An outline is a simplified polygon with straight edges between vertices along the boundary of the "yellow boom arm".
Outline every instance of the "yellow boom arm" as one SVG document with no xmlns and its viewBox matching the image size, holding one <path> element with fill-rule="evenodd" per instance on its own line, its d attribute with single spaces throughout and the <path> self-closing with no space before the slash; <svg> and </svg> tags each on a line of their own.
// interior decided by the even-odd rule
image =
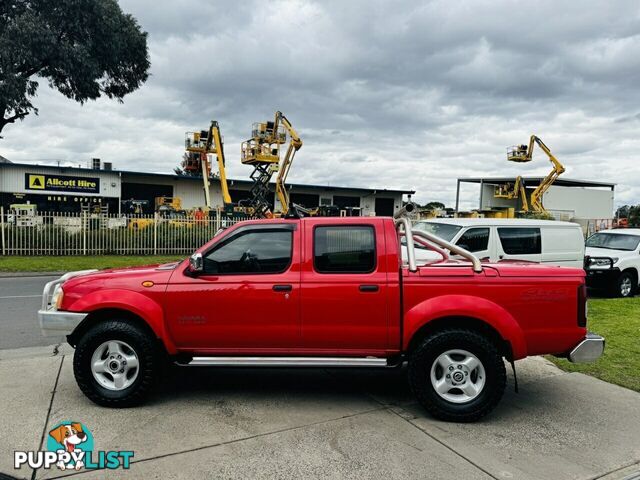
<svg viewBox="0 0 640 480">
<path fill-rule="evenodd" d="M 509 150 L 507 156 L 509 161 L 519 162 L 522 163 L 531 161 L 534 147 L 536 143 L 545 153 L 549 158 L 553 167 L 550 173 L 545 177 L 531 194 L 531 206 L 534 211 L 539 212 L 546 212 L 542 202 L 543 195 L 551 186 L 561 174 L 565 172 L 565 168 L 553 154 L 540 138 L 532 134 L 528 146 L 524 145 L 513 147 Z"/>
<path fill-rule="evenodd" d="M 524 180 L 520 175 L 516 179 L 515 183 L 508 183 L 496 186 L 494 196 L 498 198 L 514 199 L 521 198 L 522 207 L 522 211 L 528 212 L 529 208 Z"/>
<path fill-rule="evenodd" d="M 188 152 L 183 163 L 185 170 L 188 168 L 191 173 L 200 170 L 202 174 L 205 197 L 205 203 L 208 208 L 212 207 L 209 192 L 209 178 L 211 171 L 211 167 L 208 154 L 216 154 L 222 197 L 224 205 L 230 205 L 232 202 L 229 192 L 227 182 L 225 166 L 224 148 L 219 126 L 217 121 L 212 120 L 208 131 L 194 132 L 187 132 L 185 140 L 185 148 Z M 198 160 L 193 160 L 192 153 Z"/>
<path fill-rule="evenodd" d="M 275 127 L 274 131 L 277 131 L 279 124 L 282 124 L 289 134 L 290 142 L 286 153 L 279 167 L 276 182 L 276 193 L 282 208 L 282 214 L 286 214 L 289 209 L 289 195 L 286 189 L 285 183 L 294 158 L 296 152 L 302 147 L 303 143 L 296 131 L 282 112 L 278 111 L 275 115 Z"/>
<path fill-rule="evenodd" d="M 226 175 L 224 149 L 223 144 L 218 122 L 212 120 L 209 132 L 209 137 L 207 141 L 208 144 L 213 141 L 215 149 L 219 173 L 219 177 L 223 201 L 226 206 L 232 203 L 228 187 Z"/>
</svg>

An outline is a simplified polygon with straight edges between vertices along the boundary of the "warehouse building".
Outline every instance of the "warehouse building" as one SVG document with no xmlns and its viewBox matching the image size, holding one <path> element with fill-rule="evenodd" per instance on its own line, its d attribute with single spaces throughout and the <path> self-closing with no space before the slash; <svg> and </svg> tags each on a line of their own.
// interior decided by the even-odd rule
<svg viewBox="0 0 640 480">
<path fill-rule="evenodd" d="M 558 220 L 573 221 L 582 224 L 585 231 L 590 232 L 610 227 L 614 217 L 614 183 L 599 182 L 559 178 L 554 183 L 543 196 L 542 201 L 546 210 Z M 522 203 L 520 198 L 513 199 L 501 198 L 495 196 L 496 187 L 509 183 L 515 183 L 516 177 L 500 177 L 478 178 L 461 178 L 457 179 L 456 203 L 455 210 L 459 212 L 461 186 L 468 184 L 479 185 L 478 211 L 484 214 L 511 208 L 517 211 L 522 210 Z M 544 177 L 523 177 L 528 199 L 533 190 L 539 185 Z"/>
<path fill-rule="evenodd" d="M 113 170 L 110 163 L 101 163 L 99 159 L 93 159 L 88 168 L 38 165 L 0 162 L 0 204 L 7 211 L 11 205 L 28 203 L 37 205 L 38 211 L 75 212 L 81 210 L 83 206 L 99 206 L 107 213 L 126 213 L 127 200 L 145 200 L 144 213 L 153 213 L 156 197 L 180 197 L 184 209 L 199 207 L 204 203 L 203 181 L 201 177 L 117 170 Z M 311 209 L 320 205 L 335 205 L 343 209 L 352 208 L 366 216 L 374 215 L 389 216 L 402 206 L 403 198 L 416 192 L 409 190 L 372 189 L 314 185 L 287 184 L 292 202 Z M 252 182 L 245 180 L 229 180 L 228 184 L 233 202 L 249 198 Z M 222 206 L 222 198 L 219 183 L 213 178 L 210 188 L 212 206 Z M 273 206 L 278 209 L 274 192 Z"/>
</svg>

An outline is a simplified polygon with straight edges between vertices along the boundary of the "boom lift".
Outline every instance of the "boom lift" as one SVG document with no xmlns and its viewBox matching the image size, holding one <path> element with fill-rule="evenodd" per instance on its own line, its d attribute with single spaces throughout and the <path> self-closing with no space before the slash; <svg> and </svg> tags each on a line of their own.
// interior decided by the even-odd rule
<svg viewBox="0 0 640 480">
<path fill-rule="evenodd" d="M 211 203 L 209 187 L 209 180 L 211 173 L 211 164 L 209 160 L 209 153 L 215 155 L 217 159 L 219 177 L 223 201 L 225 207 L 231 206 L 232 202 L 229 191 L 226 177 L 224 148 L 218 122 L 212 120 L 208 131 L 192 132 L 185 133 L 185 147 L 186 151 L 185 158 L 182 164 L 185 171 L 202 173 L 206 207 L 211 209 Z"/>
<path fill-rule="evenodd" d="M 546 213 L 542 200 L 544 194 L 551 186 L 561 174 L 565 172 L 564 167 L 539 137 L 532 134 L 528 145 L 520 145 L 509 147 L 507 153 L 507 160 L 519 163 L 531 162 L 535 143 L 545 152 L 552 164 L 552 170 L 540 183 L 531 194 L 530 199 L 531 209 L 536 212 Z M 514 197 L 514 192 L 518 192 L 523 200 L 523 210 L 528 212 L 526 197 L 526 192 L 521 177 L 518 177 L 511 190 L 508 186 L 509 184 L 497 187 L 495 196 L 500 197 L 501 191 L 505 195 L 511 194 L 512 196 L 504 196 L 501 198 L 517 198 L 517 193 Z"/>
<path fill-rule="evenodd" d="M 529 211 L 529 207 L 526 192 L 526 186 L 524 180 L 520 175 L 516 179 L 515 183 L 506 183 L 495 187 L 494 197 L 498 198 L 515 199 L 520 198 L 522 203 L 522 211 L 527 212 Z"/>
<path fill-rule="evenodd" d="M 296 131 L 282 112 L 276 111 L 274 120 L 261 123 L 254 123 L 252 127 L 252 138 L 242 143 L 241 148 L 241 163 L 254 166 L 254 170 L 250 176 L 254 183 L 250 190 L 251 198 L 243 203 L 255 209 L 255 213 L 260 216 L 269 217 L 274 216 L 270 208 L 269 195 L 270 197 L 269 183 L 274 173 L 278 172 L 276 180 L 276 194 L 281 205 L 283 215 L 287 213 L 290 207 L 289 198 L 285 183 L 296 152 L 301 148 L 303 143 Z M 281 162 L 280 158 L 280 148 L 289 137 L 289 145 Z"/>
</svg>

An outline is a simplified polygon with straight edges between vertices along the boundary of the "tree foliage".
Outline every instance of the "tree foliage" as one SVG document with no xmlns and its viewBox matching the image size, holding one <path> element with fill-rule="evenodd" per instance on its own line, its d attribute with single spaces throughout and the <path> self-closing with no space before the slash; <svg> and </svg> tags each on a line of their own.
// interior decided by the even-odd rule
<svg viewBox="0 0 640 480">
<path fill-rule="evenodd" d="M 37 92 L 39 78 L 47 80 L 50 86 L 69 98 L 81 103 L 98 98 L 102 95 L 121 101 L 125 95 L 134 91 L 146 81 L 150 65 L 147 44 L 147 33 L 143 31 L 134 17 L 122 12 L 116 0 L 1 0 L 0 5 L 0 109 L 3 115 L 0 121 L 0 132 L 8 124 L 22 119 L 31 112 L 37 113 L 37 108 L 31 103 Z"/>
<path fill-rule="evenodd" d="M 424 208 L 428 210 L 443 210 L 445 209 L 445 205 L 443 203 L 435 201 L 434 201 L 426 203 L 423 208 Z"/>
<path fill-rule="evenodd" d="M 618 218 L 628 218 L 630 213 L 630 209 L 633 207 L 629 205 L 623 205 L 616 210 L 615 217 Z"/>
<path fill-rule="evenodd" d="M 640 205 L 636 205 L 636 206 L 631 207 L 629 211 L 628 222 L 630 226 L 640 226 Z"/>
<path fill-rule="evenodd" d="M 628 225 L 635 227 L 640 226 L 640 205 L 626 205 L 619 207 L 616 211 L 616 218 L 620 219 L 625 218 L 628 220 Z"/>
</svg>

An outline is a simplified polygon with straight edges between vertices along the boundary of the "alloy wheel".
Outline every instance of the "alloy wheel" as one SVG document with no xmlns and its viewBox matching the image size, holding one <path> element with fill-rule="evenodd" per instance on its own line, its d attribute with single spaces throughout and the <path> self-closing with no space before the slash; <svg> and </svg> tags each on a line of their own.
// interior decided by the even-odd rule
<svg viewBox="0 0 640 480">
<path fill-rule="evenodd" d="M 103 387 L 109 390 L 119 391 L 125 389 L 133 384 L 138 376 L 139 370 L 139 360 L 137 355 L 131 346 L 124 342 L 119 340 L 111 340 L 101 344 L 94 352 L 91 359 L 91 369 L 94 379 Z"/>
<path fill-rule="evenodd" d="M 430 381 L 437 394 L 444 399 L 450 402 L 460 404 L 472 401 L 482 392 L 486 382 L 486 376 L 483 364 L 475 355 L 465 350 L 447 350 L 435 359 L 430 370 Z"/>
</svg>

